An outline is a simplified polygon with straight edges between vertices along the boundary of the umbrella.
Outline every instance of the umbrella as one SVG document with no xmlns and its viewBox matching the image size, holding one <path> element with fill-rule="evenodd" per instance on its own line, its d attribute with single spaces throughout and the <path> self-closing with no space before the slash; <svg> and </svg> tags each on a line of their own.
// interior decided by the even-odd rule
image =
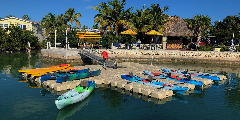
<svg viewBox="0 0 240 120">
<path fill-rule="evenodd" d="M 127 30 L 120 33 L 121 34 L 127 34 L 132 35 L 136 35 L 137 33 L 131 30 Z"/>
<path fill-rule="evenodd" d="M 151 35 L 163 35 L 163 34 L 158 32 L 154 30 L 152 30 L 144 34 Z"/>
</svg>

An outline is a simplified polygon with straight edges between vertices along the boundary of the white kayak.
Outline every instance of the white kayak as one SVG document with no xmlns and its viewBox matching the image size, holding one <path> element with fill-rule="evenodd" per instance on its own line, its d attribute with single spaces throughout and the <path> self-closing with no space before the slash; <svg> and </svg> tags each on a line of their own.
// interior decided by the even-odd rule
<svg viewBox="0 0 240 120">
<path fill-rule="evenodd" d="M 82 81 L 80 85 L 73 89 L 63 94 L 56 99 L 58 100 L 55 100 L 55 103 L 58 109 L 61 109 L 68 105 L 76 103 L 83 100 L 88 97 L 90 93 L 94 90 L 95 86 L 95 81 Z"/>
</svg>

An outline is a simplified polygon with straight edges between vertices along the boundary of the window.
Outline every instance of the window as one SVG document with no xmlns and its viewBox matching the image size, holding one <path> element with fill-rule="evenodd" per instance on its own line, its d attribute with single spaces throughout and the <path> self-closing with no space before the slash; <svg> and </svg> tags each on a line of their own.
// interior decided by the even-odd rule
<svg viewBox="0 0 240 120">
<path fill-rule="evenodd" d="M 24 30 L 28 29 L 27 28 L 27 25 L 20 24 L 19 27 Z"/>
<path fill-rule="evenodd" d="M 4 28 L 8 28 L 8 24 L 4 24 Z"/>
<path fill-rule="evenodd" d="M 8 30 L 8 24 L 4 23 L 2 23 L 1 22 L 0 27 L 5 29 Z"/>
</svg>

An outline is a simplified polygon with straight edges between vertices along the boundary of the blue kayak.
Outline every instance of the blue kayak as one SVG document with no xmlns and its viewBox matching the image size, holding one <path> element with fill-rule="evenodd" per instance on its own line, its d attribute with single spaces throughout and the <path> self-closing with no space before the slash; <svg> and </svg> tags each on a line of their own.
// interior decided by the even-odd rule
<svg viewBox="0 0 240 120">
<path fill-rule="evenodd" d="M 178 71 L 172 70 L 169 69 L 161 68 L 162 71 L 167 72 L 181 74 L 188 74 L 195 77 L 198 77 L 210 79 L 214 81 L 219 82 L 220 78 L 216 76 L 213 76 L 208 74 L 204 75 L 205 74 L 191 73 Z"/>
<path fill-rule="evenodd" d="M 177 76 L 173 77 L 170 76 L 157 73 L 147 72 L 149 71 L 142 71 L 146 74 L 154 77 L 158 77 L 162 79 L 165 79 L 177 81 L 187 83 L 194 84 L 195 86 L 202 87 L 203 83 L 199 81 L 194 80 L 185 78 L 181 78 L 177 77 L 179 78 L 175 77 Z"/>
<path fill-rule="evenodd" d="M 147 79 L 134 76 L 130 77 L 130 75 L 121 75 L 121 78 L 124 79 L 128 80 L 133 82 L 142 83 L 146 85 L 150 85 L 152 86 L 161 88 L 165 89 L 169 89 L 175 91 L 177 93 L 183 94 L 184 93 L 190 88 L 186 87 L 183 87 L 175 85 L 163 83 L 158 81 L 153 80 L 149 81 Z"/>
<path fill-rule="evenodd" d="M 72 81 L 73 80 L 86 78 L 100 75 L 101 71 L 102 70 L 98 70 L 96 71 L 84 72 L 72 73 L 66 74 L 59 76 L 56 77 L 56 83 L 60 83 L 68 81 Z"/>
<path fill-rule="evenodd" d="M 57 77 L 63 75 L 69 74 L 72 73 L 76 73 L 89 72 L 90 69 L 84 69 L 82 70 L 77 70 L 63 71 L 57 71 L 59 72 L 45 74 L 40 77 L 40 79 L 43 83 L 43 81 L 52 80 L 56 80 Z"/>
</svg>

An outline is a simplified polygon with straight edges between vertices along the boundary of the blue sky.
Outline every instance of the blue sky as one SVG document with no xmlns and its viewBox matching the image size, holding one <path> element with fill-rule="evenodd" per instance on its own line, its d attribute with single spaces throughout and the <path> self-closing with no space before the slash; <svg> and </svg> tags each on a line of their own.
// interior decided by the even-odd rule
<svg viewBox="0 0 240 120">
<path fill-rule="evenodd" d="M 102 2 L 106 2 L 110 0 L 0 0 L 1 5 L 0 10 L 0 17 L 4 18 L 10 14 L 18 18 L 22 18 L 21 17 L 26 14 L 30 17 L 32 21 L 40 22 L 42 18 L 46 15 L 51 12 L 57 15 L 64 14 L 66 10 L 70 7 L 75 9 L 75 11 L 82 14 L 82 18 L 79 18 L 80 22 L 81 22 L 82 26 L 85 25 L 91 28 L 94 23 L 94 16 L 99 13 L 91 8 L 95 7 Z M 153 4 L 160 4 L 161 8 L 165 6 L 169 6 L 169 11 L 164 13 L 174 16 L 175 15 L 181 16 L 179 17 L 184 18 L 192 18 L 195 14 L 209 15 L 213 22 L 215 21 L 222 20 L 229 15 L 238 15 L 240 12 L 240 0 L 126 0 L 125 8 L 135 7 L 133 11 L 137 9 L 142 9 L 144 3 L 146 7 L 150 7 L 152 3 Z"/>
</svg>

